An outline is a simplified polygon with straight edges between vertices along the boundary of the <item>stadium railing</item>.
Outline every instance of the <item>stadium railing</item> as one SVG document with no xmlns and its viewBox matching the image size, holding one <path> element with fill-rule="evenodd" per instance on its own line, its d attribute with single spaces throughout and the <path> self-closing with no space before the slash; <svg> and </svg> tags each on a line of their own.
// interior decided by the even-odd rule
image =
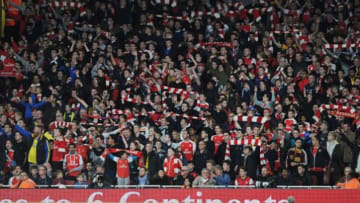
<svg viewBox="0 0 360 203">
<path fill-rule="evenodd" d="M 112 185 L 109 187 L 119 189 L 137 189 L 156 188 L 162 188 L 167 189 L 182 188 L 182 186 L 178 185 Z M 68 188 L 66 189 L 71 189 L 75 188 L 80 189 L 87 189 L 89 185 L 37 185 L 36 188 L 41 189 L 52 188 L 52 189 L 56 188 L 63 189 Z M 280 185 L 275 188 L 282 189 L 337 189 L 337 187 L 335 186 L 292 186 Z M 209 189 L 217 188 L 222 189 L 220 188 L 227 189 L 246 189 L 257 188 L 254 186 L 241 186 L 231 185 L 227 186 L 213 185 L 210 185 L 206 186 L 197 186 L 192 188 L 211 188 Z M 11 188 L 11 186 L 9 185 L 0 185 L 0 188 Z"/>
</svg>

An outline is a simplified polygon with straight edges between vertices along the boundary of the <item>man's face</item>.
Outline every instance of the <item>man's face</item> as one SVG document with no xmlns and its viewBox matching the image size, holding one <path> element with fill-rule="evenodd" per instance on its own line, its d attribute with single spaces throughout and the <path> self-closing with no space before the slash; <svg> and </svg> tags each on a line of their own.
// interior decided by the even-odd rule
<svg viewBox="0 0 360 203">
<path fill-rule="evenodd" d="M 183 177 L 187 177 L 189 173 L 189 171 L 187 167 L 183 167 L 181 170 L 181 174 Z"/>
<path fill-rule="evenodd" d="M 205 149 L 206 145 L 205 142 L 201 141 L 200 143 L 199 141 L 199 149 L 201 150 Z"/>
<path fill-rule="evenodd" d="M 201 173 L 202 177 L 204 178 L 208 178 L 209 176 L 209 171 L 207 170 L 203 170 Z"/>
<path fill-rule="evenodd" d="M 351 170 L 350 168 L 345 168 L 344 173 L 344 174 L 346 177 L 350 175 L 352 171 Z"/>
<path fill-rule="evenodd" d="M 152 151 L 152 145 L 150 144 L 146 144 L 146 152 L 149 153 Z"/>
<path fill-rule="evenodd" d="M 46 168 L 44 167 L 39 167 L 39 175 L 43 175 L 46 174 Z"/>
<path fill-rule="evenodd" d="M 71 154 L 75 154 L 75 146 L 74 145 L 70 145 L 69 148 L 69 153 Z"/>
<path fill-rule="evenodd" d="M 305 173 L 305 169 L 302 167 L 298 167 L 298 172 L 301 176 L 302 175 Z"/>
<path fill-rule="evenodd" d="M 302 141 L 300 140 L 296 140 L 295 144 L 296 146 L 296 148 L 300 149 L 302 146 Z"/>
<path fill-rule="evenodd" d="M 247 176 L 247 172 L 243 169 L 240 169 L 239 173 L 241 177 L 246 177 Z"/>
<path fill-rule="evenodd" d="M 34 134 L 37 136 L 41 135 L 41 130 L 42 132 L 41 128 L 36 126 L 34 129 Z"/>
<path fill-rule="evenodd" d="M 287 178 L 288 176 L 288 171 L 286 170 L 282 170 L 282 173 L 281 174 L 283 178 Z"/>
<path fill-rule="evenodd" d="M 29 178 L 27 174 L 28 173 L 22 172 L 20 175 L 20 180 L 23 181 Z"/>
<path fill-rule="evenodd" d="M 93 165 L 91 163 L 87 163 L 86 168 L 88 171 L 94 170 L 93 169 Z"/>
<path fill-rule="evenodd" d="M 269 172 L 267 168 L 265 167 L 263 167 L 261 171 L 261 175 L 265 177 L 266 176 L 270 173 Z"/>
</svg>

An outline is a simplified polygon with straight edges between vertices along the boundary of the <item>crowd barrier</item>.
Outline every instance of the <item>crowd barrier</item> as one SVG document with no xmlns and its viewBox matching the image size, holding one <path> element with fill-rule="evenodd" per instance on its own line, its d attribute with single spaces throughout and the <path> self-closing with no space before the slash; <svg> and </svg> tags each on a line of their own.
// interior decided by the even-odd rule
<svg viewBox="0 0 360 203">
<path fill-rule="evenodd" d="M 22 203 L 28 202 L 59 203 L 82 202 L 89 202 L 100 203 L 105 202 L 136 203 L 140 202 L 149 203 L 178 203 L 182 202 L 187 203 L 287 203 L 288 196 L 293 196 L 296 203 L 317 203 L 322 202 L 326 203 L 349 202 L 360 202 L 360 190 L 324 189 L 259 189 L 213 188 L 194 188 L 190 189 L 168 188 L 131 188 L 125 189 L 121 188 L 119 189 L 30 189 L 0 189 L 0 203 L 9 203 L 13 202 Z"/>
</svg>

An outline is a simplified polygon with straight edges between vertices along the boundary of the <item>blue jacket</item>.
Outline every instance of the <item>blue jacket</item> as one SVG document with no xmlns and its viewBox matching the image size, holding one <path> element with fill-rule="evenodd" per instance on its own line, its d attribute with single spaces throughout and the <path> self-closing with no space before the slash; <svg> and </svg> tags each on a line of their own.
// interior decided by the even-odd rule
<svg viewBox="0 0 360 203">
<path fill-rule="evenodd" d="M 29 121 L 30 120 L 33 118 L 32 111 L 33 107 L 34 108 L 36 109 L 41 107 L 47 103 L 45 102 L 34 103 L 32 104 L 23 102 L 19 102 L 19 104 L 25 107 L 25 120 Z"/>
<path fill-rule="evenodd" d="M 51 152 L 48 141 L 53 139 L 52 135 L 47 132 L 46 132 L 38 138 L 34 139 L 34 135 L 17 125 L 15 125 L 15 129 L 22 135 L 26 137 L 30 142 L 30 148 L 28 152 L 28 162 L 32 164 L 41 164 L 48 163 L 50 158 L 50 154 Z"/>
<path fill-rule="evenodd" d="M 231 185 L 231 180 L 229 175 L 224 173 L 223 174 L 222 176 L 216 176 L 216 185 L 222 185 L 226 186 Z"/>
</svg>

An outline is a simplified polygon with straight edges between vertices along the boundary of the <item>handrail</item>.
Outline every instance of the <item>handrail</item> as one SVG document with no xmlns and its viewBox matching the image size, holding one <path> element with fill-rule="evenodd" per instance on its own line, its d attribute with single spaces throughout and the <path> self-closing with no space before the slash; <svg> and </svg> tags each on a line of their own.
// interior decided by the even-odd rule
<svg viewBox="0 0 360 203">
<path fill-rule="evenodd" d="M 281 185 L 277 186 L 277 188 L 286 189 L 337 189 L 337 187 L 335 186 L 326 186 L 316 185 L 300 186 L 290 186 L 284 185 Z"/>
<path fill-rule="evenodd" d="M 171 189 L 182 188 L 182 186 L 180 185 L 112 185 L 109 187 L 113 188 L 122 189 L 126 189 L 130 188 L 135 189 L 158 188 L 165 188 Z M 230 185 L 226 186 L 222 185 L 208 185 L 204 186 L 195 186 L 192 188 L 204 189 L 209 188 L 230 189 L 250 189 L 252 188 L 254 189 L 257 188 L 253 185 Z M 339 189 L 335 186 L 327 186 L 315 185 L 295 186 L 279 185 L 274 189 L 328 189 Z M 89 185 L 64 185 L 61 184 L 57 185 L 38 185 L 35 187 L 39 189 L 54 188 L 61 188 L 59 189 L 68 188 L 74 188 L 87 189 Z M 11 185 L 0 185 L 0 188 L 11 188 Z"/>
</svg>

